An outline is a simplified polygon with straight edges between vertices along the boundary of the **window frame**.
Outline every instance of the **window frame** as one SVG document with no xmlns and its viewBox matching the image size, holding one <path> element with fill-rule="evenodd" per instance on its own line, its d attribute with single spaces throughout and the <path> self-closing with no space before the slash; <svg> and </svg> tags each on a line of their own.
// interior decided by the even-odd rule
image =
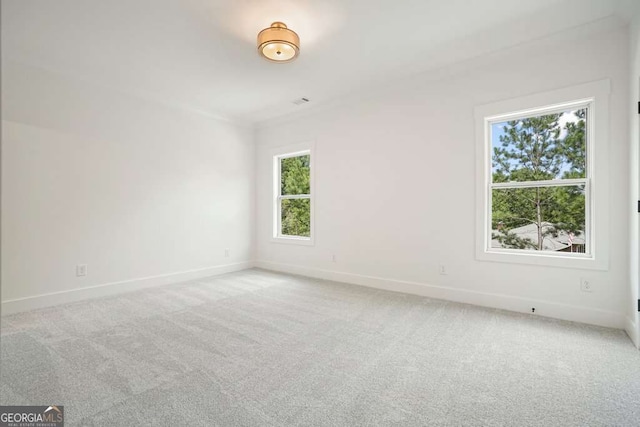
<svg viewBox="0 0 640 427">
<path fill-rule="evenodd" d="M 487 191 L 487 210 L 486 214 L 488 222 L 486 226 L 486 250 L 490 252 L 505 253 L 527 254 L 534 255 L 543 253 L 548 256 L 562 256 L 574 258 L 591 258 L 592 246 L 591 237 L 592 233 L 591 214 L 593 207 L 592 199 L 590 191 L 591 173 L 592 168 L 591 161 L 592 156 L 591 149 L 593 139 L 591 121 L 591 114 L 593 106 L 593 99 L 587 99 L 573 102 L 489 117 L 485 117 L 487 153 L 488 186 Z M 579 109 L 587 109 L 586 136 L 586 171 L 585 178 L 573 179 L 564 179 L 533 181 L 522 181 L 498 183 L 493 183 L 493 163 L 492 126 L 497 123 L 540 116 L 550 114 L 560 113 Z M 492 202 L 494 189 L 535 188 L 566 187 L 579 185 L 585 185 L 585 243 L 588 250 L 584 253 L 574 253 L 570 254 L 552 251 L 540 251 L 529 249 L 495 248 L 491 246 L 492 240 Z"/>
<path fill-rule="evenodd" d="M 314 180 L 314 155 L 313 144 L 307 143 L 282 148 L 273 152 L 272 160 L 273 166 L 272 170 L 273 182 L 272 212 L 273 216 L 272 227 L 272 234 L 271 238 L 272 242 L 302 245 L 314 245 Z M 308 195 L 281 195 L 281 159 L 309 155 L 310 182 Z M 282 235 L 281 231 L 281 201 L 286 199 L 306 199 L 310 200 L 310 237 Z"/>
<path fill-rule="evenodd" d="M 476 259 L 480 260 L 560 267 L 608 270 L 608 210 L 607 197 L 608 177 L 608 102 L 611 82 L 607 79 L 600 81 L 475 107 L 477 156 L 476 179 Z M 559 180 L 492 183 L 493 166 L 492 157 L 491 125 L 500 122 L 587 107 L 587 131 L 586 178 Z M 588 253 L 584 254 L 524 249 L 492 248 L 492 190 L 496 188 L 528 188 L 579 185 L 585 185 L 585 241 Z"/>
</svg>

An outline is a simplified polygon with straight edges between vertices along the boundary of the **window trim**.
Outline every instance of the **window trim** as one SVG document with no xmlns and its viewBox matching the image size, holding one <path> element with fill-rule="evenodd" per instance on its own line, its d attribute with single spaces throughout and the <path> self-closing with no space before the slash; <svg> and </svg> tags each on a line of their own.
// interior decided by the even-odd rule
<svg viewBox="0 0 640 427">
<path fill-rule="evenodd" d="M 314 227 L 314 184 L 315 180 L 314 175 L 314 143 L 304 143 L 284 147 L 280 147 L 272 152 L 272 171 L 273 183 L 272 206 L 272 220 L 271 241 L 275 243 L 280 243 L 302 245 L 310 246 L 314 245 L 315 230 Z M 280 195 L 281 189 L 280 185 L 281 177 L 281 160 L 287 158 L 302 156 L 303 155 L 310 155 L 309 165 L 310 171 L 310 186 L 308 195 Z M 281 235 L 281 199 L 310 199 L 310 237 Z"/>
<path fill-rule="evenodd" d="M 608 124 L 610 83 L 608 79 L 475 107 L 476 137 L 476 259 L 480 261 L 489 261 L 583 269 L 607 270 L 609 266 L 608 215 Z M 589 247 L 589 254 L 582 255 L 543 251 L 491 248 L 491 190 L 497 185 L 492 183 L 492 151 L 490 135 L 492 123 L 542 114 L 547 114 L 580 107 L 588 106 L 589 121 L 587 125 L 587 174 L 585 179 L 575 180 L 584 185 L 587 198 L 585 233 Z M 556 180 L 548 182 L 552 185 L 568 185 L 572 180 Z M 531 186 L 529 182 L 515 184 L 510 182 L 507 187 L 522 186 Z"/>
</svg>

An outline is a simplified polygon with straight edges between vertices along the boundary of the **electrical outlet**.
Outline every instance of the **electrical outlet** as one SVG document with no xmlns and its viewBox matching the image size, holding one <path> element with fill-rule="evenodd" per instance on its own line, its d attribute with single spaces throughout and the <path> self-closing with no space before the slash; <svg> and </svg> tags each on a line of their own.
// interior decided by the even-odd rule
<svg viewBox="0 0 640 427">
<path fill-rule="evenodd" d="M 438 268 L 439 274 L 442 275 L 447 275 L 447 271 L 445 265 L 439 265 Z"/>
<path fill-rule="evenodd" d="M 332 254 L 331 259 L 332 262 L 335 263 L 337 262 L 337 259 L 335 254 Z"/>
<path fill-rule="evenodd" d="M 80 264 L 76 266 L 76 276 L 79 277 L 86 276 L 87 274 L 87 265 L 85 264 Z"/>
<path fill-rule="evenodd" d="M 227 248 L 225 250 L 225 257 L 230 257 L 230 250 L 231 249 Z"/>
<path fill-rule="evenodd" d="M 583 278 L 581 278 L 580 281 L 580 287 L 581 291 L 586 292 L 593 292 L 593 285 L 591 281 L 587 279 Z"/>
</svg>

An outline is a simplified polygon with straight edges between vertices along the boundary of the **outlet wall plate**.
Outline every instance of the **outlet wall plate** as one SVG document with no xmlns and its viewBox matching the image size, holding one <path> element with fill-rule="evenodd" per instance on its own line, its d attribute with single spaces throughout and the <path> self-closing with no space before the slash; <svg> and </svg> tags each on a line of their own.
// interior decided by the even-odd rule
<svg viewBox="0 0 640 427">
<path fill-rule="evenodd" d="M 593 292 L 593 284 L 589 279 L 581 278 L 580 281 L 580 287 L 581 291 L 586 292 Z"/>
<path fill-rule="evenodd" d="M 82 277 L 87 275 L 87 265 L 85 264 L 80 264 L 76 266 L 76 276 L 78 277 Z"/>
</svg>

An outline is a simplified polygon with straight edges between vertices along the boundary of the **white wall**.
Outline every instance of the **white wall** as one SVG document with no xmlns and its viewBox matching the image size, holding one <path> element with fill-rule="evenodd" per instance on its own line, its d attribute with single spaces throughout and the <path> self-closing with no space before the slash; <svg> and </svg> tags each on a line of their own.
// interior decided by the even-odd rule
<svg viewBox="0 0 640 427">
<path fill-rule="evenodd" d="M 2 291 L 3 313 L 107 293 L 208 275 L 249 266 L 251 257 L 254 202 L 254 154 L 253 131 L 218 119 L 127 95 L 112 89 L 30 66 L 3 61 L 2 242 Z M 82 279 L 75 276 L 75 264 L 88 264 L 88 275 Z M 225 257 L 225 248 L 230 249 L 230 257 Z"/>
<path fill-rule="evenodd" d="M 640 116 L 637 110 L 640 99 L 640 14 L 633 21 L 630 27 L 630 61 L 631 65 L 630 82 L 631 119 L 630 124 L 630 161 L 631 167 L 630 182 L 631 190 L 630 195 L 631 205 L 631 212 L 636 211 L 637 202 L 640 198 Z M 627 331 L 639 348 L 640 346 L 640 316 L 638 312 L 637 301 L 640 297 L 640 214 L 632 214 L 630 224 L 630 303 L 628 307 L 628 314 Z"/>
<path fill-rule="evenodd" d="M 623 328 L 627 311 L 629 274 L 628 237 L 629 163 L 628 159 L 629 99 L 628 34 L 627 29 L 594 33 L 569 33 L 387 86 L 352 96 L 334 107 L 291 119 L 267 123 L 257 131 L 257 266 L 520 311 L 536 307 L 537 314 Z M 475 161 L 474 106 L 591 81 L 610 78 L 612 82 L 610 128 L 610 260 L 608 272 L 483 262 L 474 259 L 475 223 Z M 314 247 L 271 243 L 271 147 L 301 142 L 314 139 L 316 150 L 316 231 Z M 596 288 L 593 293 L 580 292 L 580 277 L 589 278 Z M 438 275 L 438 264 L 446 265 L 448 275 Z M 338 262 L 330 261 L 334 253 Z"/>
</svg>

